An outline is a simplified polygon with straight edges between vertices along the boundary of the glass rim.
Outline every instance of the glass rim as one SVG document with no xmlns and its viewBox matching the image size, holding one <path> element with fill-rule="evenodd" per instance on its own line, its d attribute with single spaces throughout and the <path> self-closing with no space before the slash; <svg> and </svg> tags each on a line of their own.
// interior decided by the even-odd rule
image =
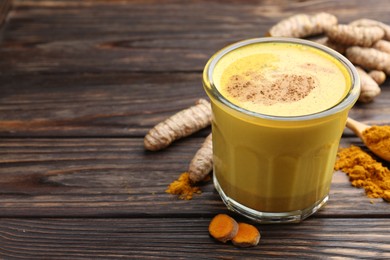
<svg viewBox="0 0 390 260">
<path fill-rule="evenodd" d="M 205 67 L 203 73 L 203 83 L 207 93 L 223 104 L 235 110 L 247 115 L 265 119 L 270 119 L 278 121 L 300 121 L 316 119 L 328 116 L 344 110 L 349 106 L 357 101 L 360 93 L 360 80 L 355 66 L 345 57 L 341 54 L 330 48 L 321 44 L 311 41 L 297 38 L 279 37 L 263 37 L 259 38 L 255 38 L 244 40 L 228 45 L 217 52 L 210 58 Z M 245 46 L 257 43 L 264 43 L 266 42 L 272 42 L 293 43 L 302 44 L 322 51 L 330 55 L 341 63 L 347 70 L 351 79 L 351 85 L 350 89 L 343 99 L 333 106 L 327 109 L 315 113 L 295 116 L 277 116 L 260 113 L 245 109 L 233 103 L 223 96 L 215 85 L 212 76 L 214 70 L 220 60 L 229 53 L 235 50 Z"/>
</svg>

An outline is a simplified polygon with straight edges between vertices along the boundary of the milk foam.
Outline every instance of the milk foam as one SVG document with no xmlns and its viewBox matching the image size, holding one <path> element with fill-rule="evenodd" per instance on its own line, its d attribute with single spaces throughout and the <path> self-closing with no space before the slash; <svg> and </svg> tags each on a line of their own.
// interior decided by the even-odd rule
<svg viewBox="0 0 390 260">
<path fill-rule="evenodd" d="M 259 113 L 278 116 L 296 116 L 316 113 L 332 107 L 341 101 L 347 95 L 350 79 L 348 72 L 338 60 L 329 55 L 312 47 L 291 43 L 279 43 L 259 43 L 243 47 L 228 54 L 221 59 L 215 69 L 213 79 L 220 93 L 231 102 L 245 109 Z"/>
</svg>

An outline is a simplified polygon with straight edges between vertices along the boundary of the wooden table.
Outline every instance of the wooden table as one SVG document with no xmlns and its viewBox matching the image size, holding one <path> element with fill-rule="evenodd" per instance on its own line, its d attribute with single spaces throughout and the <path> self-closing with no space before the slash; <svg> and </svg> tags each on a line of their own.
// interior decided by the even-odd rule
<svg viewBox="0 0 390 260">
<path fill-rule="evenodd" d="M 86 259 L 161 258 L 165 259 L 236 258 L 367 258 L 390 259 L 390 205 L 380 199 L 368 199 L 362 190 L 352 187 L 344 173 L 335 172 L 328 206 L 300 224 L 276 225 L 256 225 L 263 235 L 258 247 L 243 249 L 219 243 L 210 237 L 207 230 L 210 219 L 217 213 L 229 213 L 239 220 L 248 221 L 228 211 L 209 181 L 201 187 L 203 193 L 186 202 L 164 192 L 167 187 L 184 170 L 210 129 L 206 129 L 159 152 L 146 152 L 143 147 L 143 137 L 149 128 L 170 115 L 193 104 L 198 97 L 206 97 L 201 82 L 201 73 L 206 61 L 215 51 L 235 41 L 264 35 L 268 28 L 283 18 L 297 13 L 325 11 L 335 14 L 343 24 L 363 16 L 390 23 L 390 1 L 361 0 L 347 1 L 185 1 L 163 1 L 55 0 L 42 1 L 26 0 L 13 1 L 1 0 L 0 10 L 0 259 Z M 390 80 L 382 86 L 382 94 L 373 103 L 356 105 L 349 115 L 368 124 L 390 124 Z M 350 131 L 344 131 L 342 146 L 363 145 Z"/>
</svg>

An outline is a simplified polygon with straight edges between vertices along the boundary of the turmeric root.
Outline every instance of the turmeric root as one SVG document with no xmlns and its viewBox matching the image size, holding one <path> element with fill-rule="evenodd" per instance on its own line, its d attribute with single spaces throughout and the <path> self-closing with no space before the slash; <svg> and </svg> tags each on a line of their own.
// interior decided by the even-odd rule
<svg viewBox="0 0 390 260">
<path fill-rule="evenodd" d="M 309 16 L 305 14 L 299 14 L 292 16 L 283 20 L 282 20 L 275 25 L 271 27 L 271 28 L 267 34 L 268 36 L 279 37 L 295 37 L 299 38 L 304 37 L 308 35 L 310 35 L 311 31 L 310 32 L 311 24 Z"/>
<path fill-rule="evenodd" d="M 371 102 L 374 98 L 380 94 L 381 90 L 379 86 L 364 70 L 359 67 L 356 67 L 358 73 L 360 78 L 361 84 L 361 91 L 358 100 L 361 102 L 366 103 Z"/>
<path fill-rule="evenodd" d="M 256 227 L 252 225 L 245 223 L 238 223 L 238 231 L 235 237 L 232 238 L 232 243 L 237 246 L 242 247 L 250 247 L 258 245 L 258 244 L 260 240 L 260 233 Z"/>
<path fill-rule="evenodd" d="M 238 231 L 238 224 L 234 219 L 229 216 L 225 214 L 217 214 L 211 221 L 208 229 L 211 236 L 215 238 L 215 239 L 224 243 L 225 243 L 235 237 Z"/>
<path fill-rule="evenodd" d="M 152 129 L 147 134 L 144 139 L 144 146 L 147 150 L 156 151 L 164 148 L 170 145 L 174 141 L 181 138 L 189 135 L 197 131 L 210 125 L 211 121 L 211 109 L 210 104 L 207 100 L 203 99 L 199 99 L 195 105 L 189 108 L 183 110 L 175 114 L 164 121 L 158 124 Z"/>
<path fill-rule="evenodd" d="M 188 173 L 189 171 L 190 180 L 194 183 L 196 183 L 205 179 L 205 177 L 209 174 L 212 169 L 213 165 L 212 150 L 212 134 L 209 134 L 199 150 L 197 152 L 191 162 L 189 166 Z"/>
<path fill-rule="evenodd" d="M 368 70 L 379 70 L 384 71 L 388 75 L 390 75 L 390 54 L 383 52 L 373 48 L 367 48 L 356 46 L 352 46 L 354 47 L 349 47 L 346 51 L 346 56 L 351 62 Z"/>
<path fill-rule="evenodd" d="M 385 40 L 389 40 L 390 42 L 390 26 L 386 24 L 376 20 L 369 19 L 363 18 L 364 19 L 359 19 L 352 22 L 348 25 L 363 27 L 375 26 L 379 27 L 383 29 L 385 33 L 384 38 Z"/>
<path fill-rule="evenodd" d="M 166 191 L 166 192 L 171 194 L 178 195 L 180 199 L 188 200 L 192 199 L 194 193 L 202 193 L 199 187 L 194 186 L 194 184 L 203 180 L 209 174 L 212 169 L 212 137 L 210 133 L 202 145 L 202 146 L 195 155 L 190 164 L 188 172 L 183 172 L 179 177 L 179 178 L 171 183 Z"/>
<path fill-rule="evenodd" d="M 326 46 L 342 54 L 344 54 L 346 50 L 349 47 L 344 45 L 332 42 L 328 37 L 324 36 L 324 37 L 319 38 L 313 41 Z"/>
<path fill-rule="evenodd" d="M 337 17 L 328 13 L 322 12 L 314 15 L 300 14 L 295 15 L 285 19 L 281 21 L 272 27 L 267 34 L 270 36 L 283 37 L 292 37 L 301 38 L 305 37 L 319 34 L 323 33 L 325 29 L 329 26 L 337 24 Z"/>
<path fill-rule="evenodd" d="M 334 42 L 345 45 L 369 47 L 384 37 L 384 30 L 381 28 L 376 26 L 364 27 L 360 27 L 349 25 L 340 24 L 336 25 L 326 28 L 326 34 L 332 42 Z"/>
<path fill-rule="evenodd" d="M 380 40 L 376 42 L 372 47 L 379 50 L 390 54 L 390 41 L 382 40 Z"/>
<path fill-rule="evenodd" d="M 337 17 L 329 13 L 324 12 L 320 12 L 320 13 L 315 14 L 310 17 L 312 19 L 310 19 L 312 23 L 313 27 L 311 35 L 317 35 L 322 33 L 330 26 L 335 25 L 339 22 L 338 21 Z"/>
<path fill-rule="evenodd" d="M 386 75 L 383 71 L 373 70 L 368 73 L 371 78 L 379 85 L 383 84 L 384 83 L 386 79 Z"/>
</svg>

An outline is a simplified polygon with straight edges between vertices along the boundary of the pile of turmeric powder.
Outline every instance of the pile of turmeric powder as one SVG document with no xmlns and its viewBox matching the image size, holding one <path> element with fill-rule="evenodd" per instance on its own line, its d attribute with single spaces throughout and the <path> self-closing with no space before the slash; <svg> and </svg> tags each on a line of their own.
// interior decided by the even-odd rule
<svg viewBox="0 0 390 260">
<path fill-rule="evenodd" d="M 386 160 L 390 161 L 390 126 L 384 125 L 386 126 L 372 126 L 366 129 L 362 134 L 364 138 L 364 140 L 367 146 L 375 153 L 376 153 Z"/>
<path fill-rule="evenodd" d="M 193 194 L 200 194 L 201 192 L 200 187 L 194 186 L 190 179 L 189 174 L 188 172 L 183 172 L 179 177 L 179 178 L 171 183 L 166 191 L 167 193 L 175 195 L 178 195 L 179 198 L 185 200 L 191 200 L 193 196 Z"/>
<path fill-rule="evenodd" d="M 341 148 L 338 153 L 338 158 L 335 165 L 335 170 L 340 170 L 344 172 L 348 175 L 352 185 L 356 187 L 364 188 L 366 195 L 371 198 L 382 198 L 390 203 L 390 172 L 388 168 L 384 166 L 359 147 L 353 145 L 347 148 Z"/>
</svg>

